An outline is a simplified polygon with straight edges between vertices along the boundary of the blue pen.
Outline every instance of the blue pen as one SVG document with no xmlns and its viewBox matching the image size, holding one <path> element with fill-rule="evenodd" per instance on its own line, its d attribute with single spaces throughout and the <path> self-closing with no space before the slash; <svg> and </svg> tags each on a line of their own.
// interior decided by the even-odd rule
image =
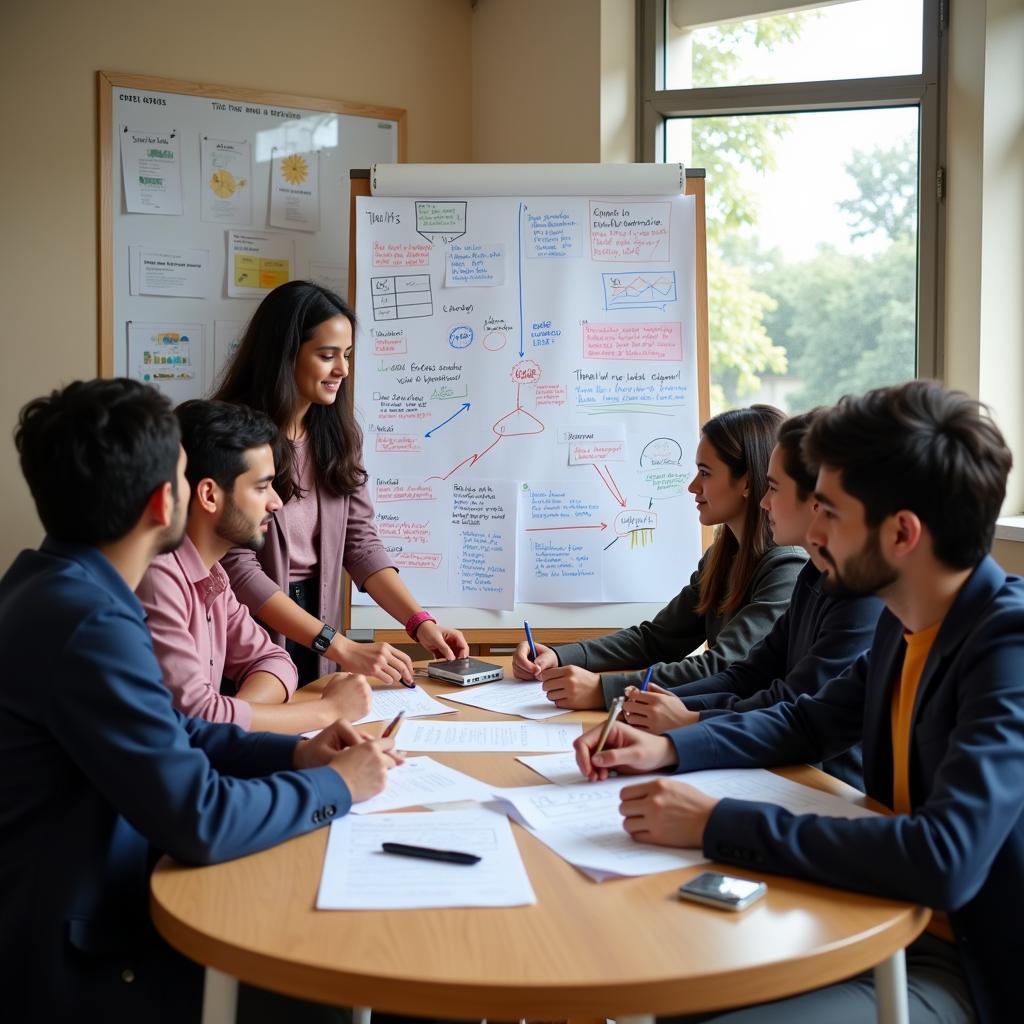
<svg viewBox="0 0 1024 1024">
<path fill-rule="evenodd" d="M 530 661 L 536 661 L 537 656 L 537 652 L 529 623 L 524 620 L 524 627 L 530 650 Z"/>
<path fill-rule="evenodd" d="M 640 692 L 646 692 L 653 672 L 653 666 L 650 666 L 647 670 L 643 680 L 639 688 Z"/>
</svg>

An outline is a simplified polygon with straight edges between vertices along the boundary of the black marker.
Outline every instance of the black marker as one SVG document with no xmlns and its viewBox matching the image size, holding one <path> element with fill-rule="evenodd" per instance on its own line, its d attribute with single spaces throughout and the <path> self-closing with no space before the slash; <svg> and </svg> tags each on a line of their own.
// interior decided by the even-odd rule
<svg viewBox="0 0 1024 1024">
<path fill-rule="evenodd" d="M 481 860 L 480 856 L 462 852 L 445 850 L 399 843 L 386 842 L 381 845 L 384 853 L 434 860 L 450 863 L 469 865 L 475 864 Z"/>
</svg>

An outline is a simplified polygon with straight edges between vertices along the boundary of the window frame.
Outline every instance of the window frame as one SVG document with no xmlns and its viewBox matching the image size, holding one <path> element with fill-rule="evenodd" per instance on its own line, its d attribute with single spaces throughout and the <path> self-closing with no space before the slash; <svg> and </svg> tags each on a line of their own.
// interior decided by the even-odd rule
<svg viewBox="0 0 1024 1024">
<path fill-rule="evenodd" d="M 664 87 L 665 26 L 670 0 L 636 0 L 637 127 L 636 148 L 638 161 L 663 162 L 665 158 L 665 124 L 670 118 L 752 114 L 795 113 L 822 110 L 837 111 L 914 105 L 919 109 L 918 238 L 915 365 L 917 377 L 942 378 L 944 370 L 943 323 L 944 288 L 946 84 L 948 55 L 948 0 L 923 0 L 921 74 L 743 86 L 706 87 L 670 90 Z"/>
</svg>

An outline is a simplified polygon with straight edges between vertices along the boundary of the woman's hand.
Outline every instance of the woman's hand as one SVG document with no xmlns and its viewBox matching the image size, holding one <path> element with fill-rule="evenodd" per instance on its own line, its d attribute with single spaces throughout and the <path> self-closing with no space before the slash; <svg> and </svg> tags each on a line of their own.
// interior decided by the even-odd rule
<svg viewBox="0 0 1024 1024">
<path fill-rule="evenodd" d="M 558 660 L 553 649 L 539 643 L 534 644 L 537 652 L 535 661 L 530 659 L 530 644 L 526 641 L 521 641 L 514 652 L 512 667 L 515 678 L 523 680 L 536 680 L 540 679 L 544 670 L 558 667 Z"/>
<path fill-rule="evenodd" d="M 407 686 L 415 686 L 412 662 L 408 655 L 389 644 L 383 643 L 358 643 L 345 638 L 339 633 L 334 638 L 325 656 L 338 664 L 346 671 L 373 677 L 387 684 L 397 684 L 404 681 Z"/>
<path fill-rule="evenodd" d="M 626 702 L 623 709 L 623 718 L 634 728 L 660 735 L 672 729 L 693 724 L 699 721 L 699 712 L 690 712 L 676 695 L 652 683 L 645 692 L 632 685 L 626 689 Z"/>
<path fill-rule="evenodd" d="M 560 666 L 544 671 L 541 677 L 544 691 L 548 699 L 558 707 L 577 710 L 604 708 L 604 699 L 599 675 L 576 666 Z"/>
<path fill-rule="evenodd" d="M 415 631 L 415 641 L 429 651 L 436 658 L 447 661 L 469 657 L 469 646 L 463 635 L 459 630 L 442 626 L 435 622 L 426 619 Z"/>
</svg>

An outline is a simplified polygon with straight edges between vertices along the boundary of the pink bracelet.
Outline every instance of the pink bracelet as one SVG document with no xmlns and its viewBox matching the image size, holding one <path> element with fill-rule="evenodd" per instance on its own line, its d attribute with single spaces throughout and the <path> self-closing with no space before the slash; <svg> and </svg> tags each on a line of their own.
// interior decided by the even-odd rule
<svg viewBox="0 0 1024 1024">
<path fill-rule="evenodd" d="M 417 629 L 426 621 L 436 622 L 436 619 L 427 611 L 419 611 L 410 617 L 405 625 L 405 631 L 415 642 Z"/>
</svg>

